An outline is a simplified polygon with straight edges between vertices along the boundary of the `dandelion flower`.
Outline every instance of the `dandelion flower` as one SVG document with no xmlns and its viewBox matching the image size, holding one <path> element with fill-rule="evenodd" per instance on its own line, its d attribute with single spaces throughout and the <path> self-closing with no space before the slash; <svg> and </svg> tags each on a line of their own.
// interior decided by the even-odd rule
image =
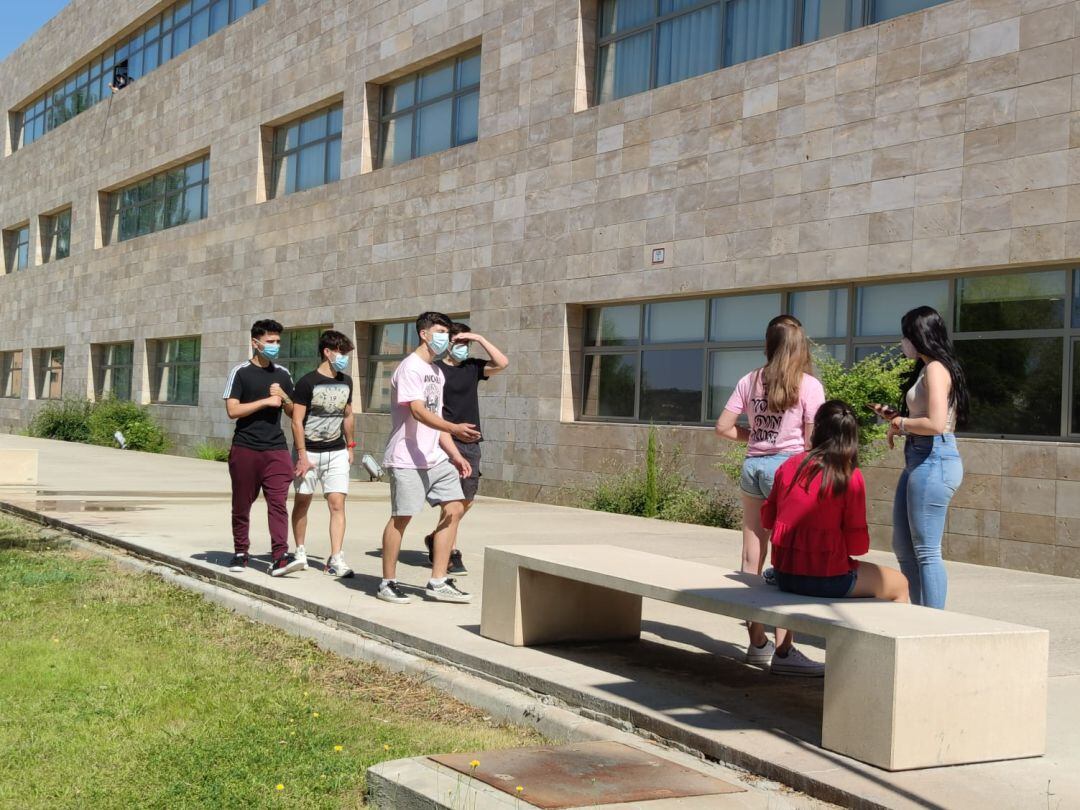
<svg viewBox="0 0 1080 810">
<path fill-rule="evenodd" d="M 320 716 L 319 712 L 312 712 L 312 716 L 313 718 L 317 718 Z"/>
<path fill-rule="evenodd" d="M 339 752 L 343 750 L 343 746 L 341 745 L 335 745 L 334 747 L 334 751 Z"/>
<path fill-rule="evenodd" d="M 389 744 L 385 744 L 384 743 L 383 748 L 385 751 L 389 751 L 390 750 L 390 746 Z"/>
<path fill-rule="evenodd" d="M 278 791 L 283 791 L 284 789 L 284 785 L 280 783 L 276 785 L 275 789 Z"/>
<path fill-rule="evenodd" d="M 474 770 L 480 766 L 480 762 L 479 761 L 474 759 L 470 763 L 470 767 Z"/>
<path fill-rule="evenodd" d="M 517 793 L 520 793 L 524 791 L 524 790 L 523 786 L 518 785 L 515 789 Z"/>
</svg>

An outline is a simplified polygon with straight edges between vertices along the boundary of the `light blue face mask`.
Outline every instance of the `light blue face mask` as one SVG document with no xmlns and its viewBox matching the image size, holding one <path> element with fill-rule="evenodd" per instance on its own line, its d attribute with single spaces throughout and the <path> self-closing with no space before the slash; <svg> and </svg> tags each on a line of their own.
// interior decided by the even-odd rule
<svg viewBox="0 0 1080 810">
<path fill-rule="evenodd" d="M 332 360 L 330 360 L 330 364 L 333 370 L 337 372 L 343 372 L 348 367 L 349 361 L 348 354 L 335 354 Z"/>
<path fill-rule="evenodd" d="M 454 360 L 458 362 L 464 362 L 469 356 L 469 346 L 466 344 L 460 343 L 452 346 L 450 353 Z"/>
<path fill-rule="evenodd" d="M 427 344 L 434 355 L 439 356 L 445 353 L 449 345 L 450 341 L 449 334 L 445 332 L 433 333 L 430 339 Z"/>
<path fill-rule="evenodd" d="M 259 353 L 265 358 L 272 361 L 278 357 L 280 352 L 280 344 L 271 344 L 260 342 L 259 343 Z"/>
</svg>

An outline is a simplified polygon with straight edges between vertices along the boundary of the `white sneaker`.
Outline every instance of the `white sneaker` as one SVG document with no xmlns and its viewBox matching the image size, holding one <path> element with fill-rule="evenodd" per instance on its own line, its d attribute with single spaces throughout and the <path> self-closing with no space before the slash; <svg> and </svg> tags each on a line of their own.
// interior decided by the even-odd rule
<svg viewBox="0 0 1080 810">
<path fill-rule="evenodd" d="M 429 598 L 439 601 L 459 603 L 469 603 L 472 599 L 472 595 L 464 592 L 457 588 L 453 578 L 446 578 L 440 585 L 434 585 L 432 581 L 428 582 L 425 593 Z"/>
<path fill-rule="evenodd" d="M 299 570 L 307 570 L 308 566 L 308 563 L 305 546 L 301 545 L 296 547 L 294 555 L 295 560 L 303 564 Z"/>
<path fill-rule="evenodd" d="M 803 654 L 796 648 L 792 647 L 785 657 L 773 655 L 770 667 L 771 674 L 786 675 L 808 677 L 823 677 L 825 673 L 825 665 L 810 659 Z"/>
<path fill-rule="evenodd" d="M 746 663 L 757 666 L 768 666 L 773 659 L 775 651 L 775 646 L 773 642 L 767 639 L 765 643 L 762 647 L 758 647 L 751 643 L 748 645 L 746 653 Z"/>
<path fill-rule="evenodd" d="M 354 574 L 353 570 L 346 562 L 343 553 L 331 556 L 325 570 L 328 575 L 344 578 L 351 578 Z"/>
<path fill-rule="evenodd" d="M 406 604 L 412 601 L 411 597 L 402 590 L 396 581 L 391 580 L 379 586 L 376 596 L 380 600 L 398 604 Z"/>
</svg>

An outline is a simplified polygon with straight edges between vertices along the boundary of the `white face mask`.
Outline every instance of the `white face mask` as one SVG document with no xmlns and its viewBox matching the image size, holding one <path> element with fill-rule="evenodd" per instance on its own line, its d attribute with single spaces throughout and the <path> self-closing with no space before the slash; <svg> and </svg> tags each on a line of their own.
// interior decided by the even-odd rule
<svg viewBox="0 0 1080 810">
<path fill-rule="evenodd" d="M 919 355 L 913 343 L 905 337 L 903 337 L 900 342 L 901 351 L 903 352 L 904 356 L 910 359 L 914 359 Z"/>
</svg>

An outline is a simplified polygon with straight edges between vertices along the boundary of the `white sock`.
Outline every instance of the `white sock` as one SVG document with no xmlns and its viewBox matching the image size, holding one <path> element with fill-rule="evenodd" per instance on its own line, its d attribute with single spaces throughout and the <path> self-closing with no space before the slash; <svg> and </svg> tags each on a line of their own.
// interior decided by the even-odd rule
<svg viewBox="0 0 1080 810">
<path fill-rule="evenodd" d="M 437 579 L 433 578 L 429 580 L 429 586 L 436 588 L 442 586 L 446 581 L 448 577 L 444 577 Z"/>
<path fill-rule="evenodd" d="M 380 589 L 388 585 L 397 581 L 394 579 L 382 579 L 380 583 Z"/>
</svg>

